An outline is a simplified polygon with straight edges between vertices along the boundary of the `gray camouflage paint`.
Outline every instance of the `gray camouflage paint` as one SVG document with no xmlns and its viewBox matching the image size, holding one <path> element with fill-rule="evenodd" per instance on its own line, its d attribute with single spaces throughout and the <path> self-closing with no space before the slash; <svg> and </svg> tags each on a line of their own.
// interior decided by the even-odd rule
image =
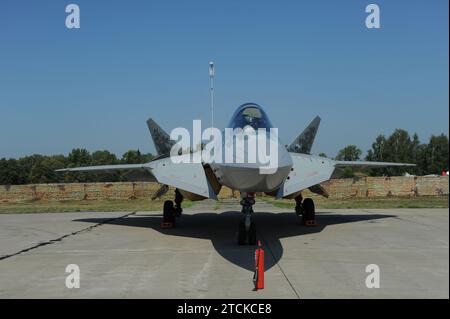
<svg viewBox="0 0 450 319">
<path fill-rule="evenodd" d="M 158 155 L 166 155 L 170 154 L 171 148 L 175 143 L 172 139 L 171 141 L 169 134 L 164 131 L 154 120 L 150 118 L 150 119 L 147 120 L 147 125 L 149 129 L 151 135 Z"/>
<path fill-rule="evenodd" d="M 320 124 L 321 118 L 317 115 L 312 122 L 308 126 L 291 144 L 288 148 L 289 152 L 305 154 L 310 154 L 311 150 L 313 144 Z"/>
</svg>

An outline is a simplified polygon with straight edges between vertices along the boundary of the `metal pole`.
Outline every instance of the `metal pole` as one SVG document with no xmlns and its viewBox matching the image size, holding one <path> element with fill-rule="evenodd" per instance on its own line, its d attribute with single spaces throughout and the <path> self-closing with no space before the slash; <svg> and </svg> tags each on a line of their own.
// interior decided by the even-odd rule
<svg viewBox="0 0 450 319">
<path fill-rule="evenodd" d="M 211 128 L 215 127 L 214 126 L 214 97 L 213 86 L 213 82 L 214 80 L 212 76 L 211 79 Z"/>
<path fill-rule="evenodd" d="M 209 64 L 210 86 L 211 107 L 211 130 L 214 126 L 214 85 L 214 62 L 211 61 Z"/>
</svg>

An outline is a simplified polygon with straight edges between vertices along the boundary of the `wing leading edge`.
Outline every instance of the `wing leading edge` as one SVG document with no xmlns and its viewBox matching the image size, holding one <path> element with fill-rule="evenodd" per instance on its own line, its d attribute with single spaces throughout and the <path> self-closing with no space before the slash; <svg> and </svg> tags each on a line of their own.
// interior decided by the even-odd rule
<svg viewBox="0 0 450 319">
<path fill-rule="evenodd" d="M 120 165 L 107 165 L 91 166 L 83 167 L 67 168 L 55 170 L 57 172 L 106 172 L 110 171 L 129 170 L 139 170 L 146 169 L 146 164 L 122 164 Z"/>
</svg>

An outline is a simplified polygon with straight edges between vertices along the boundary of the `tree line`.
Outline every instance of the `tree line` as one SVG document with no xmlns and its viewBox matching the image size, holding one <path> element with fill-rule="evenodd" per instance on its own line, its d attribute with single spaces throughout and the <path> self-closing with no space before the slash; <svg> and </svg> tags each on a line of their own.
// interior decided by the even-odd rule
<svg viewBox="0 0 450 319">
<path fill-rule="evenodd" d="M 123 154 L 120 159 L 113 153 L 106 150 L 90 152 L 82 148 L 75 148 L 67 156 L 61 155 L 46 156 L 42 155 L 35 155 L 27 156 L 17 159 L 0 158 L 0 185 L 47 183 L 98 182 L 114 182 L 126 180 L 124 173 L 56 173 L 56 169 L 71 167 L 122 164 L 136 164 L 150 162 L 154 157 L 151 153 L 143 154 L 138 150 L 130 150 Z M 393 162 L 416 163 L 417 167 L 395 167 L 355 171 L 351 169 L 344 170 L 343 177 L 351 177 L 358 173 L 374 176 L 395 176 L 402 175 L 406 172 L 413 175 L 439 174 L 444 170 L 449 170 L 449 144 L 448 137 L 444 134 L 431 136 L 428 143 L 421 143 L 417 134 L 410 135 L 407 131 L 398 128 L 389 136 L 379 135 L 375 140 L 366 156 L 362 157 L 363 151 L 354 145 L 349 145 L 339 151 L 335 159 L 340 160 L 355 161 L 359 160 Z M 327 157 L 323 152 L 318 155 Z"/>
<path fill-rule="evenodd" d="M 116 182 L 125 180 L 124 174 L 119 172 L 111 173 L 62 173 L 55 172 L 56 169 L 84 166 L 123 164 L 137 164 L 149 162 L 155 157 L 151 154 L 143 154 L 138 150 L 130 150 L 123 154 L 120 159 L 113 153 L 106 150 L 96 151 L 92 153 L 82 148 L 75 148 L 67 156 L 61 155 L 46 156 L 37 154 L 16 159 L 8 159 L 4 158 L 0 159 L 0 185 L 9 185 L 47 183 L 99 182 Z"/>
<path fill-rule="evenodd" d="M 362 158 L 363 151 L 354 145 L 349 145 L 339 151 L 335 159 L 338 160 L 355 161 L 360 160 L 384 162 L 391 162 L 412 163 L 418 165 L 415 167 L 394 167 L 360 170 L 358 172 L 372 176 L 397 176 L 402 175 L 406 172 L 412 175 L 426 175 L 433 174 L 440 175 L 444 169 L 446 172 L 449 168 L 449 143 L 448 136 L 444 134 L 438 135 L 432 135 L 427 143 L 421 143 L 417 134 L 410 135 L 407 131 L 401 129 L 397 129 L 389 136 L 379 135 L 373 143 L 366 156 Z M 344 170 L 343 177 L 353 177 L 358 171 L 349 168 Z M 320 156 L 327 156 L 321 152 Z"/>
</svg>

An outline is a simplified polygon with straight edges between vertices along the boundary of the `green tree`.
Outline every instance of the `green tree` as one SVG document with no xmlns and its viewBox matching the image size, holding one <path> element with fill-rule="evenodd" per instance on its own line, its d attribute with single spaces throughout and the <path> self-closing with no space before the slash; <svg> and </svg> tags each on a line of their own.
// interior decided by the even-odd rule
<svg viewBox="0 0 450 319">
<path fill-rule="evenodd" d="M 106 150 L 101 150 L 103 151 L 97 151 L 93 152 L 91 158 L 92 158 L 91 163 L 91 165 L 111 165 L 116 164 L 119 162 L 115 154 L 112 153 Z"/>
<path fill-rule="evenodd" d="M 19 173 L 20 172 L 20 168 L 18 164 L 18 161 L 14 159 L 9 159 L 3 158 L 1 159 L 0 160 L 0 184 L 5 185 L 21 184 L 21 177 Z"/>
<path fill-rule="evenodd" d="M 71 151 L 68 156 L 68 162 L 69 162 L 68 166 L 70 167 L 91 166 L 92 159 L 91 155 L 86 149 L 80 148 L 76 148 Z M 92 174 L 88 173 L 82 173 L 79 172 L 75 173 L 64 173 L 64 182 L 93 182 L 94 180 Z"/>
<path fill-rule="evenodd" d="M 422 155 L 423 147 L 420 142 L 417 134 L 414 134 L 412 139 L 407 131 L 401 129 L 397 129 L 386 139 L 383 135 L 379 135 L 372 145 L 372 149 L 367 152 L 366 160 L 371 161 L 406 163 L 411 163 L 415 164 L 419 162 Z M 388 167 L 386 168 L 373 169 L 369 170 L 371 175 L 387 175 L 389 176 L 402 175 L 406 172 L 414 174 L 420 173 L 420 167 L 409 168 L 403 167 Z"/>
<path fill-rule="evenodd" d="M 346 161 L 355 161 L 359 160 L 362 153 L 362 152 L 357 146 L 353 145 L 349 145 L 339 151 L 335 159 L 337 160 Z M 355 171 L 353 168 L 347 167 L 342 170 L 341 178 L 350 178 L 355 176 Z"/>
<path fill-rule="evenodd" d="M 424 174 L 440 174 L 443 170 L 447 170 L 449 167 L 449 141 L 447 136 L 443 134 L 436 136 L 432 135 L 427 146 L 426 146 L 422 161 L 423 165 Z"/>
<path fill-rule="evenodd" d="M 92 154 L 92 160 L 91 165 L 111 165 L 118 164 L 119 160 L 117 159 L 116 155 L 106 150 L 101 151 L 97 151 Z M 120 172 L 110 172 L 108 173 L 94 173 L 89 176 L 93 181 L 98 182 L 115 182 L 120 181 Z"/>
<path fill-rule="evenodd" d="M 68 160 L 71 167 L 82 166 L 90 165 L 92 160 L 92 158 L 89 152 L 85 149 L 80 148 L 76 148 L 71 151 L 68 156 Z"/>
<path fill-rule="evenodd" d="M 347 161 L 355 161 L 359 160 L 362 153 L 362 152 L 357 146 L 353 145 L 349 145 L 339 151 L 336 157 L 336 160 Z"/>
<path fill-rule="evenodd" d="M 318 156 L 320 157 L 327 158 L 327 155 L 326 154 L 322 152 L 321 154 L 320 152 Z"/>
<path fill-rule="evenodd" d="M 138 150 L 130 150 L 123 154 L 122 158 L 122 162 L 128 164 L 138 164 L 145 163 L 145 158 L 141 153 L 138 148 Z"/>
</svg>

